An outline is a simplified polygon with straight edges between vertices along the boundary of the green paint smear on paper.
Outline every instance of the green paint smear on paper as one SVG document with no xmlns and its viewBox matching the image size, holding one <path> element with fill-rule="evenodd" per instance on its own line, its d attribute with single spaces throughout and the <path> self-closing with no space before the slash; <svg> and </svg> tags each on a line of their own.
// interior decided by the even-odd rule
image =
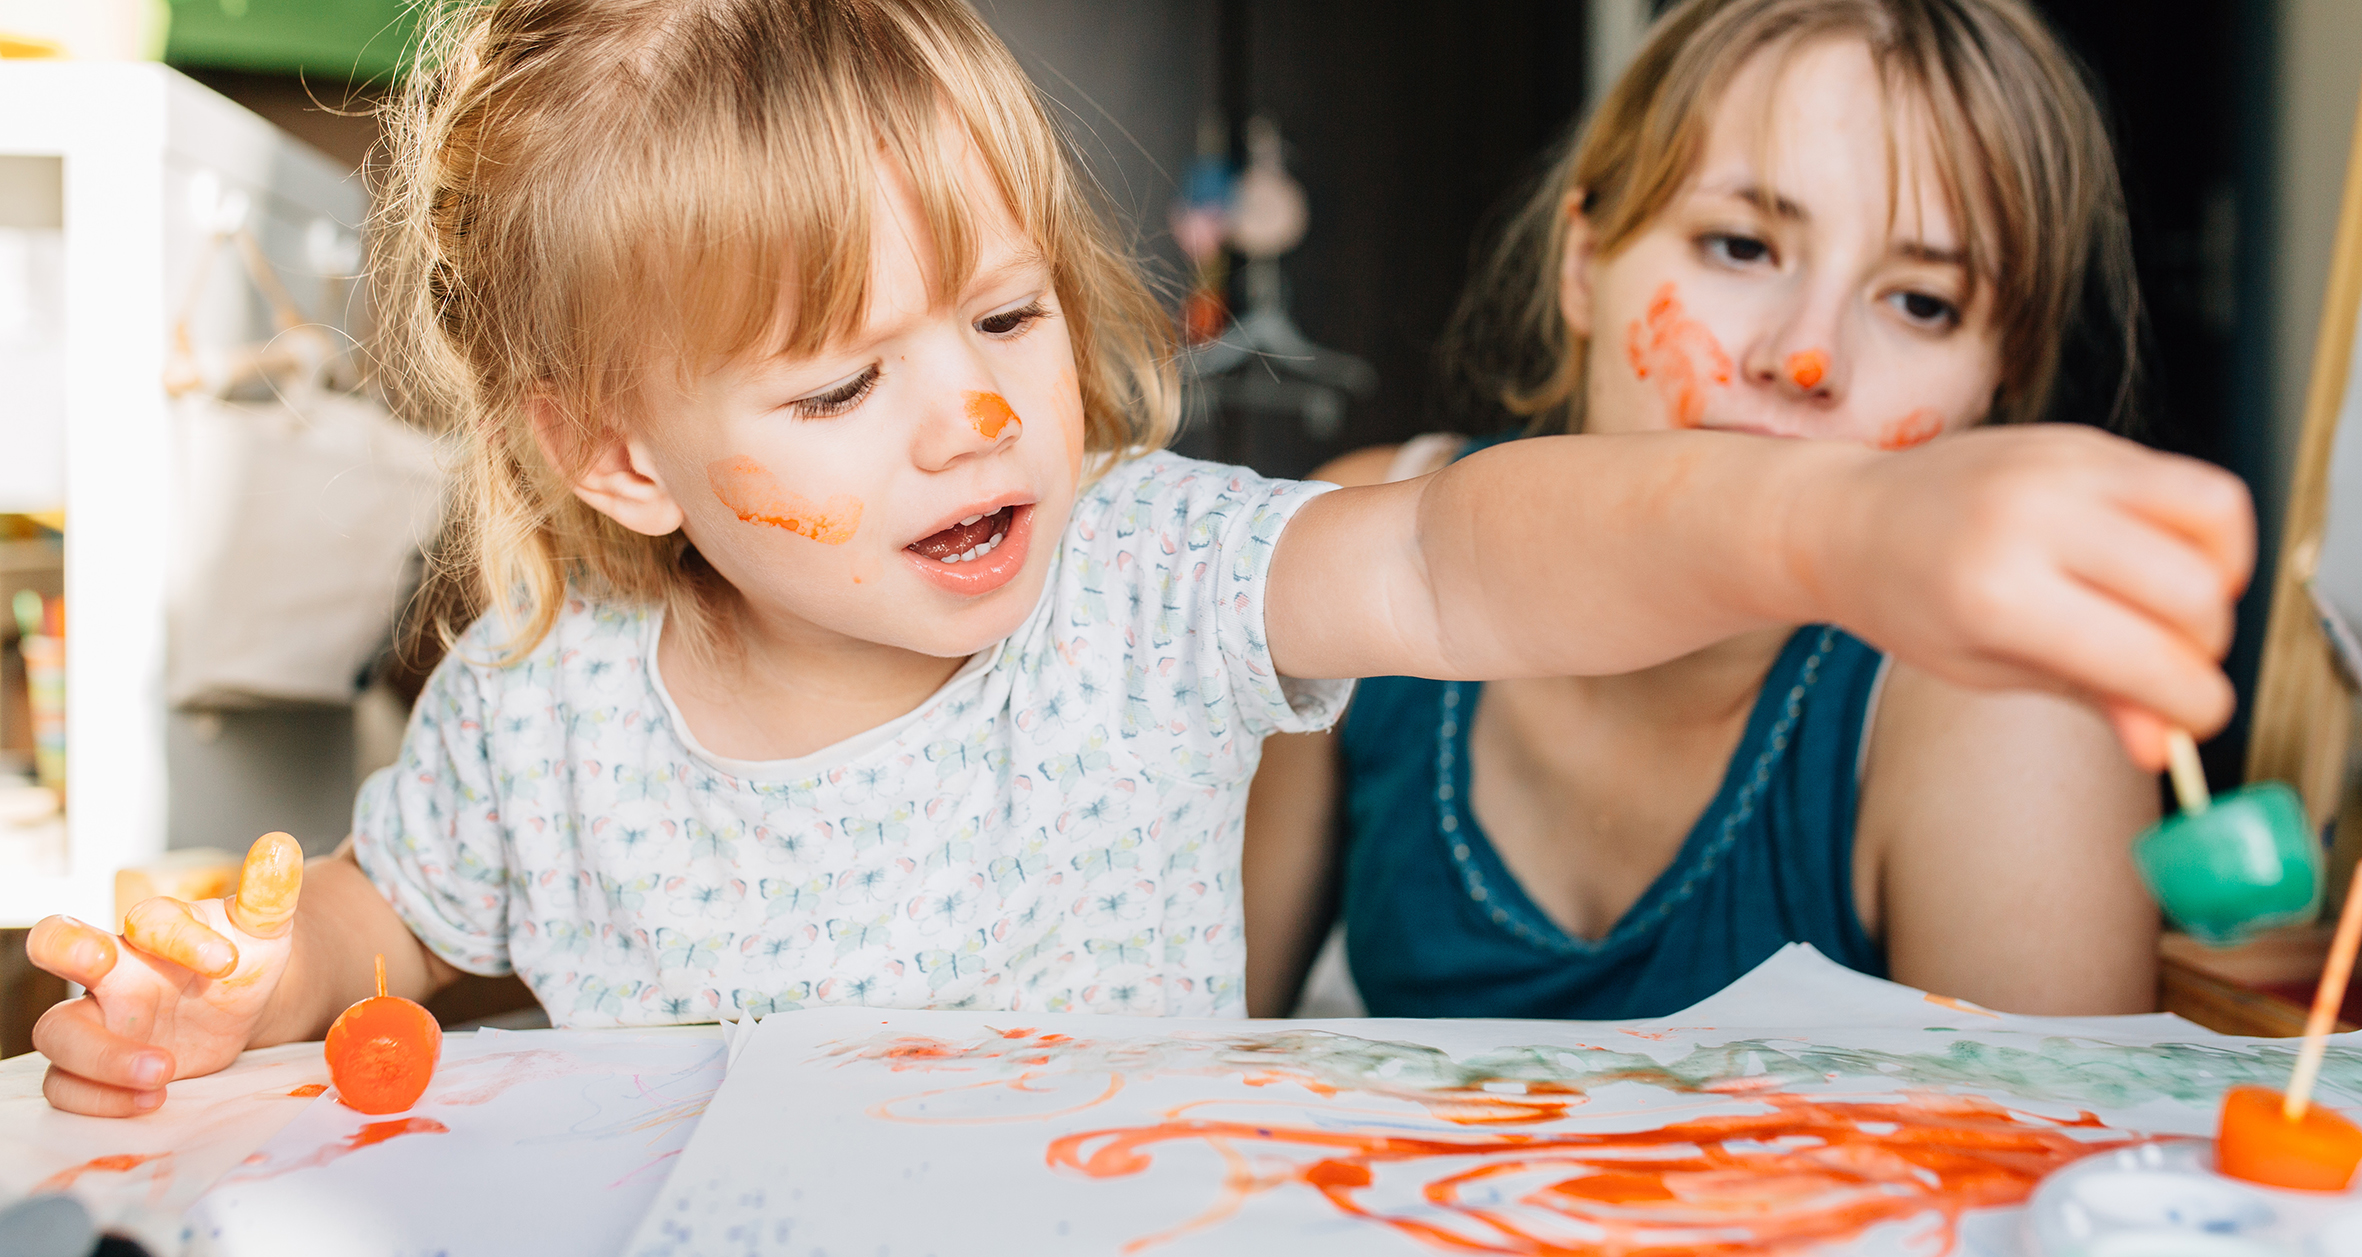
<svg viewBox="0 0 2362 1257">
<path fill-rule="evenodd" d="M 1679 1092 L 1779 1089 L 1826 1083 L 1831 1077 L 1889 1079 L 1898 1088 L 1974 1089 L 2042 1102 L 2124 1107 L 2158 1099 L 2207 1104 L 2234 1084 L 2282 1085 L 2292 1069 L 2296 1047 L 2183 1043 L 2124 1045 L 2067 1037 L 2045 1037 L 2023 1047 L 1960 1038 L 1935 1051 L 1901 1052 L 1820 1045 L 1785 1039 L 1750 1039 L 1697 1048 L 1667 1064 L 1642 1054 L 1585 1046 L 1539 1045 L 1501 1048 L 1460 1059 L 1430 1046 L 1305 1029 L 1259 1035 L 1148 1039 L 1073 1039 L 1015 1031 L 967 1045 L 919 1036 L 884 1034 L 833 1048 L 831 1056 L 885 1062 L 897 1069 L 977 1071 L 985 1074 L 1114 1073 L 1137 1079 L 1152 1075 L 1280 1074 L 1312 1086 L 1364 1092 L 1480 1092 L 1489 1084 L 1526 1084 L 1530 1093 L 1588 1092 L 1613 1083 L 1634 1083 Z M 2321 1081 L 2350 1098 L 2362 1098 L 2362 1048 L 2328 1048 Z"/>
</svg>

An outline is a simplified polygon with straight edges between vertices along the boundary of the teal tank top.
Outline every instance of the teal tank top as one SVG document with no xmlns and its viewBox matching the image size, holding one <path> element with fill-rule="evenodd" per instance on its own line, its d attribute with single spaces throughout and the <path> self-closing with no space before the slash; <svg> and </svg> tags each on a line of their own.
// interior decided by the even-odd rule
<svg viewBox="0 0 2362 1257">
<path fill-rule="evenodd" d="M 1809 625 L 1791 636 L 1770 669 L 1719 788 L 1670 864 L 1607 934 L 1595 941 L 1571 937 L 1533 903 L 1486 838 L 1468 806 L 1468 729 L 1484 692 L 1481 684 L 1392 677 L 1363 680 L 1341 730 L 1347 846 L 1343 914 L 1352 975 L 1372 1016 L 1614 1019 L 1670 1015 L 1718 991 L 1790 942 L 1808 942 L 1841 965 L 1886 977 L 1883 953 L 1863 928 L 1854 906 L 1852 860 L 1861 739 L 1884 656 L 1839 628 Z"/>
</svg>

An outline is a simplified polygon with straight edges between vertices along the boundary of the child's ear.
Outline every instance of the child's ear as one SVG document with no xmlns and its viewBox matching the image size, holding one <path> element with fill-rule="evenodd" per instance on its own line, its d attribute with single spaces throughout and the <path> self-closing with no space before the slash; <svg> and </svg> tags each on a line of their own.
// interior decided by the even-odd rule
<svg viewBox="0 0 2362 1257">
<path fill-rule="evenodd" d="M 1573 334 L 1586 339 L 1591 338 L 1593 317 L 1590 265 L 1594 258 L 1596 240 L 1584 211 L 1586 195 L 1582 188 L 1571 190 L 1562 207 L 1566 222 L 1559 280 L 1559 302 L 1563 318 Z"/>
<path fill-rule="evenodd" d="M 534 440 L 553 468 L 581 467 L 570 484 L 579 499 L 633 531 L 652 536 L 666 536 L 682 527 L 684 512 L 659 479 L 644 444 L 613 427 L 590 433 L 569 422 L 554 399 L 539 396 L 529 401 Z"/>
</svg>

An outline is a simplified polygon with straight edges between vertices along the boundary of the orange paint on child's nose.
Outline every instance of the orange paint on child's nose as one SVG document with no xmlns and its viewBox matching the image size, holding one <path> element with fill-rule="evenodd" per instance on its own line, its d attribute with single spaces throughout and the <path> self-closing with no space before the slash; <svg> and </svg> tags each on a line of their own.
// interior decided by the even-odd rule
<svg viewBox="0 0 2362 1257">
<path fill-rule="evenodd" d="M 964 394 L 965 413 L 974 429 L 987 440 L 996 439 L 1004 428 L 1012 422 L 1023 423 L 1002 396 L 992 392 L 971 391 Z"/>
<path fill-rule="evenodd" d="M 1707 384 L 1728 385 L 1731 377 L 1731 362 L 1710 330 L 1685 314 L 1674 283 L 1666 282 L 1655 295 L 1643 320 L 1635 320 L 1628 326 L 1627 354 L 1638 379 L 1654 380 L 1675 428 L 1696 428 L 1702 423 Z"/>
<path fill-rule="evenodd" d="M 1817 386 L 1826 375 L 1827 359 L 1824 353 L 1816 349 L 1809 349 L 1790 354 L 1784 365 L 1790 379 L 1799 389 L 1811 389 Z"/>
<path fill-rule="evenodd" d="M 2220 1114 L 2216 1150 L 2217 1169 L 2227 1176 L 2276 1187 L 2333 1193 L 2347 1189 L 2362 1158 L 2362 1131 L 2342 1115 L 2316 1104 L 2308 1107 L 2303 1117 L 2292 1121 L 2285 1116 L 2283 1094 L 2262 1086 L 2237 1086 L 2226 1092 Z"/>
<path fill-rule="evenodd" d="M 1911 448 L 1931 440 L 1944 431 L 1944 420 L 1941 413 L 1931 408 L 1921 408 L 1887 424 L 1883 427 L 1875 443 L 1878 449 L 1893 451 Z"/>
<path fill-rule="evenodd" d="M 857 530 L 863 507 L 861 500 L 851 495 L 836 495 L 817 506 L 801 496 L 785 489 L 764 465 L 744 455 L 717 461 L 708 466 L 709 483 L 717 498 L 744 522 L 778 527 L 823 544 L 840 545 L 850 540 Z"/>
</svg>

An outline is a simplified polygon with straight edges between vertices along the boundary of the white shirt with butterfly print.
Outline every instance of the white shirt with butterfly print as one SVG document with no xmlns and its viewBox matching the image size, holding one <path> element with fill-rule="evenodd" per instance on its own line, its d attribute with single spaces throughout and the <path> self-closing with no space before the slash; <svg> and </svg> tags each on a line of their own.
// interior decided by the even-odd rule
<svg viewBox="0 0 2362 1257">
<path fill-rule="evenodd" d="M 1325 488 L 1159 453 L 1121 464 L 1081 492 L 1039 606 L 1014 636 L 975 657 L 917 710 L 805 759 L 750 764 L 705 753 L 674 709 L 654 665 L 658 613 L 570 600 L 549 637 L 518 663 L 494 667 L 495 625 L 485 621 L 463 634 L 421 695 L 397 763 L 366 781 L 355 808 L 359 862 L 417 936 L 461 970 L 521 974 L 560 1027 L 690 1023 L 822 1004 L 1218 1016 L 1244 1015 L 1239 866 L 1246 792 L 1267 733 L 1325 728 L 1343 708 L 1351 683 L 1282 681 L 1274 671 L 1263 633 L 1263 589 L 1274 542 L 1293 511 Z"/>
</svg>

